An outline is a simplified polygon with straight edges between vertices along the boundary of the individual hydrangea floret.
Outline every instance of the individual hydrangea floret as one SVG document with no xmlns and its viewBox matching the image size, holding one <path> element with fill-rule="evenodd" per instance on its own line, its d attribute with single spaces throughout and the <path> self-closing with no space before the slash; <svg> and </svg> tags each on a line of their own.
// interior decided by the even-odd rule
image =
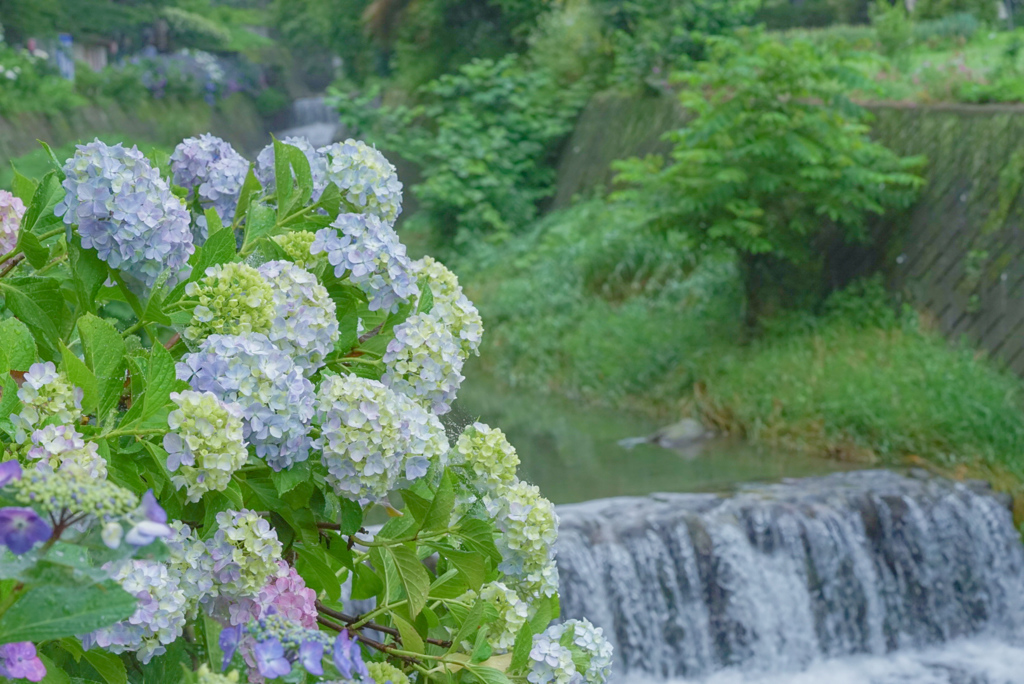
<svg viewBox="0 0 1024 684">
<path fill-rule="evenodd" d="M 0 543 L 15 555 L 21 555 L 32 549 L 36 544 L 50 539 L 53 531 L 51 526 L 45 521 L 32 508 L 14 507 L 2 507 L 0 511 Z"/>
<path fill-rule="evenodd" d="M 506 574 L 506 582 L 526 599 L 543 596 L 555 596 L 558 588 L 558 575 L 554 560 L 554 546 L 557 536 L 558 518 L 550 501 L 542 497 L 538 487 L 517 480 L 513 485 L 501 489 L 484 499 L 486 507 L 494 518 L 501 533 L 496 541 L 503 558 L 498 568 Z"/>
<path fill-rule="evenodd" d="M 366 663 L 366 667 L 369 673 L 369 679 L 378 684 L 409 684 L 409 677 L 403 672 L 392 664 L 385 662 L 372 661 Z"/>
<path fill-rule="evenodd" d="M 107 478 L 107 462 L 98 452 L 98 445 L 93 442 L 86 442 L 83 436 L 71 425 L 47 425 L 41 429 L 34 431 L 31 438 L 32 446 L 27 453 L 27 457 L 46 464 L 50 468 L 70 471 L 84 478 L 102 480 Z"/>
<path fill-rule="evenodd" d="M 532 684 L 570 684 L 579 677 L 569 648 L 558 643 L 561 636 L 556 624 L 540 634 L 534 635 L 530 655 L 530 669 L 526 679 Z"/>
<path fill-rule="evenodd" d="M 477 309 L 464 294 L 456 276 L 442 264 L 431 257 L 426 256 L 421 259 L 413 262 L 413 272 L 418 276 L 427 279 L 433 299 L 433 304 L 430 313 L 438 317 L 444 325 L 459 342 L 464 358 L 472 354 L 478 354 L 483 332 L 482 319 Z"/>
<path fill-rule="evenodd" d="M 14 251 L 18 241 L 20 224 L 26 210 L 25 204 L 21 200 L 5 190 L 0 190 L 0 256 Z"/>
<path fill-rule="evenodd" d="M 328 262 L 323 255 L 315 256 L 311 255 L 311 247 L 316 237 L 315 233 L 308 231 L 292 231 L 271 238 L 284 250 L 290 260 L 298 266 L 311 271 Z"/>
<path fill-rule="evenodd" d="M 121 145 L 109 146 L 98 140 L 85 145 L 79 145 L 75 154 L 64 166 L 66 196 L 54 209 L 67 225 L 77 225 L 83 248 L 97 250 L 99 258 L 120 271 L 136 290 L 149 290 L 164 272 L 168 273 L 168 283 L 172 285 L 188 276 L 188 260 L 195 250 L 190 225 L 190 216 L 180 199 L 172 194 L 167 183 L 136 147 L 126 149 Z"/>
<path fill-rule="evenodd" d="M 311 376 L 324 365 L 327 354 L 331 352 L 339 336 L 339 326 L 336 314 L 336 306 L 325 288 L 312 274 L 298 266 L 287 261 L 271 261 L 259 267 L 259 272 L 271 286 L 274 306 L 274 319 L 268 337 L 277 347 L 290 356 L 307 377 Z"/>
<path fill-rule="evenodd" d="M 271 577 L 276 577 L 280 571 L 282 547 L 276 532 L 265 519 L 250 510 L 244 509 L 240 511 L 224 511 L 216 514 L 217 531 L 212 538 L 205 542 L 206 548 L 213 560 L 214 582 L 218 587 L 218 593 L 239 596 L 257 597 Z"/>
<path fill-rule="evenodd" d="M 31 642 L 16 642 L 0 645 L 0 677 L 15 679 L 25 679 L 32 682 L 38 682 L 43 680 L 47 673 L 45 665 L 38 656 L 35 645 Z"/>
<path fill-rule="evenodd" d="M 484 492 L 495 492 L 500 488 L 512 485 L 516 480 L 516 472 L 520 461 L 515 449 L 508 441 L 504 433 L 499 429 L 478 422 L 466 427 L 458 439 L 454 450 L 453 461 L 468 471 L 472 484 Z"/>
<path fill-rule="evenodd" d="M 279 142 L 298 148 L 305 156 L 309 162 L 312 181 L 312 192 L 311 201 L 315 202 L 320 198 L 327 183 L 326 176 L 326 161 L 306 138 L 293 136 L 285 138 Z M 257 156 L 255 168 L 255 174 L 261 185 L 268 193 L 276 191 L 275 170 L 275 159 L 274 144 L 268 144 Z"/>
<path fill-rule="evenodd" d="M 82 418 L 81 403 L 84 395 L 82 389 L 72 386 L 63 373 L 58 372 L 54 363 L 50 361 L 32 364 L 24 376 L 23 383 L 16 394 L 23 405 L 19 414 L 11 414 L 10 419 L 16 430 L 15 438 L 18 443 L 24 443 L 28 435 L 50 418 L 61 424 L 75 424 Z"/>
<path fill-rule="evenodd" d="M 112 578 L 120 584 L 125 591 L 137 599 L 136 611 L 127 619 L 105 628 L 100 629 L 82 637 L 83 647 L 87 650 L 95 646 L 117 653 L 134 652 L 142 663 L 148 663 L 154 656 L 166 653 L 166 646 L 181 636 L 186 622 L 187 601 L 178 579 L 172 575 L 164 564 L 152 561 L 130 559 L 105 565 Z"/>
<path fill-rule="evenodd" d="M 270 579 L 260 592 L 257 601 L 260 606 L 262 616 L 273 612 L 308 629 L 314 629 L 317 624 L 317 612 L 315 604 L 317 596 L 315 591 L 307 587 L 304 580 L 295 569 L 283 561 L 279 561 L 279 573 Z"/>
<path fill-rule="evenodd" d="M 214 208 L 223 224 L 228 225 L 233 221 L 240 192 L 249 168 L 249 162 L 236 152 L 229 143 L 213 135 L 205 134 L 183 140 L 175 149 L 170 158 L 170 166 L 175 184 L 188 189 L 190 200 L 197 186 L 200 203 L 205 208 Z M 195 236 L 196 245 L 201 245 L 205 242 L 208 228 L 205 217 L 198 217 L 197 222 L 198 232 Z"/>
<path fill-rule="evenodd" d="M 179 407 L 168 414 L 168 425 L 171 431 L 164 435 L 163 445 L 168 453 L 167 468 L 172 473 L 171 480 L 178 489 L 187 488 L 187 501 L 196 502 L 208 491 L 224 491 L 230 483 L 232 474 L 245 464 L 248 456 L 243 436 L 243 412 L 241 406 L 233 402 L 224 402 L 211 392 L 184 391 L 171 393 L 170 398 Z"/>
<path fill-rule="evenodd" d="M 322 461 L 328 472 L 327 479 L 339 495 L 362 501 L 377 501 L 383 499 L 403 477 L 409 481 L 424 477 L 432 461 L 445 459 L 448 448 L 443 427 L 438 420 L 409 398 L 393 391 L 377 381 L 350 375 L 329 377 L 324 380 L 317 395 L 317 422 L 321 425 L 322 433 L 318 446 L 322 451 Z"/>
<path fill-rule="evenodd" d="M 393 225 L 401 212 L 402 200 L 402 185 L 399 181 L 395 167 L 377 149 L 360 141 L 349 139 L 342 143 L 336 143 L 319 149 L 319 153 L 325 158 L 327 179 L 340 189 L 343 199 L 356 207 L 364 213 L 372 214 Z"/>
<path fill-rule="evenodd" d="M 198 352 L 187 354 L 177 366 L 177 378 L 189 382 L 194 390 L 211 392 L 222 401 L 238 403 L 242 408 L 244 423 L 243 437 L 272 468 L 280 470 L 307 459 L 311 443 L 308 432 L 314 408 L 314 387 L 288 355 L 276 347 L 265 335 L 251 333 L 246 335 L 213 335 L 202 342 Z"/>
<path fill-rule="evenodd" d="M 272 287 L 257 269 L 243 263 L 235 262 L 213 266 L 207 269 L 202 279 L 188 283 L 184 293 L 196 301 L 191 324 L 183 330 L 186 340 L 197 341 L 215 334 L 232 335 L 251 333 L 268 333 L 272 328 L 275 316 L 274 297 Z"/>
<path fill-rule="evenodd" d="M 394 338 L 389 342 L 384 356 L 385 372 L 381 379 L 384 384 L 419 401 L 435 414 L 440 415 L 447 413 L 464 378 L 461 373 L 463 361 L 457 341 L 439 319 L 431 314 L 419 313 L 413 315 L 394 328 Z"/>
<path fill-rule="evenodd" d="M 396 312 L 401 304 L 409 301 L 418 294 L 418 289 L 405 248 L 392 227 L 374 215 L 342 214 L 328 227 L 318 231 L 310 251 L 314 256 L 325 252 L 337 278 L 346 277 L 369 296 L 369 309 Z"/>
</svg>

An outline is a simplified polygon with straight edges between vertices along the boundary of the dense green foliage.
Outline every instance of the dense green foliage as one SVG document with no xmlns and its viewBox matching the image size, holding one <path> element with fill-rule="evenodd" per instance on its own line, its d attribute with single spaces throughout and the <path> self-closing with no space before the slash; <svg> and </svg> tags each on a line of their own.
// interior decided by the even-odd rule
<svg viewBox="0 0 1024 684">
<path fill-rule="evenodd" d="M 814 304 L 816 282 L 820 279 L 822 241 L 829 226 L 835 226 L 847 241 L 865 240 L 865 221 L 869 215 L 908 205 L 922 181 L 914 173 L 922 159 L 902 159 L 867 137 L 866 113 L 851 103 L 847 94 L 861 81 L 856 71 L 807 42 L 795 40 L 784 43 L 754 34 L 743 42 L 725 38 L 712 43 L 712 59 L 680 77 L 685 86 L 679 98 L 695 118 L 683 128 L 668 135 L 674 146 L 670 162 L 657 157 L 619 162 L 619 180 L 634 187 L 617 195 L 624 200 L 648 208 L 652 230 L 684 232 L 697 250 L 731 249 L 740 256 L 752 316 L 760 315 L 771 297 L 781 297 L 791 303 Z"/>
</svg>

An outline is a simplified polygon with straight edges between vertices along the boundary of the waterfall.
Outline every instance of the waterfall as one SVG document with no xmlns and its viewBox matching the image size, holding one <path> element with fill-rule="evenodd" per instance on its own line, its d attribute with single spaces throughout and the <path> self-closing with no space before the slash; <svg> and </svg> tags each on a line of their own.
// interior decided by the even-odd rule
<svg viewBox="0 0 1024 684">
<path fill-rule="evenodd" d="M 910 477 L 887 471 L 862 471 L 742 488 L 735 495 L 665 494 L 641 498 L 617 498 L 559 507 L 561 522 L 558 548 L 563 617 L 588 617 L 616 644 L 616 681 L 674 680 L 728 682 L 811 682 L 999 684 L 1024 681 L 1024 649 L 1018 639 L 1024 627 L 1024 550 L 1006 505 L 991 494 L 931 476 Z"/>
<path fill-rule="evenodd" d="M 345 132 L 340 120 L 338 112 L 327 104 L 322 96 L 300 98 L 293 101 L 284 122 L 283 129 L 274 134 L 279 139 L 292 136 L 307 138 L 314 147 L 321 147 L 344 138 Z"/>
</svg>

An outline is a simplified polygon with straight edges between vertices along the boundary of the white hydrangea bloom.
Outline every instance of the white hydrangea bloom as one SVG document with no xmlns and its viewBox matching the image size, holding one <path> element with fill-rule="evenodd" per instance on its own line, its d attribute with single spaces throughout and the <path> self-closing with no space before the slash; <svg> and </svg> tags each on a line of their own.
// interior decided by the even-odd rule
<svg viewBox="0 0 1024 684">
<path fill-rule="evenodd" d="M 381 380 L 386 385 L 421 402 L 437 415 L 447 414 L 465 377 L 461 374 L 463 360 L 456 340 L 440 320 L 431 314 L 420 313 L 413 315 L 394 328 L 394 338 L 389 342 L 384 356 L 385 372 Z"/>
<path fill-rule="evenodd" d="M 24 381 L 17 394 L 22 404 L 22 410 L 17 414 L 11 414 L 10 419 L 16 430 L 15 440 L 20 444 L 24 443 L 28 435 L 45 421 L 52 418 L 62 424 L 77 424 L 82 417 L 81 403 L 83 398 L 83 389 L 72 386 L 62 371 L 58 372 L 54 363 L 49 361 L 32 364 L 24 376 Z"/>
<path fill-rule="evenodd" d="M 514 591 L 501 582 L 496 581 L 482 585 L 479 594 L 481 599 L 488 602 L 496 608 L 499 617 L 496 621 L 488 625 L 488 643 L 497 649 L 504 650 L 511 649 L 520 630 L 527 621 L 529 614 L 529 607 Z"/>
<path fill-rule="evenodd" d="M 501 430 L 478 422 L 466 427 L 459 437 L 454 450 L 453 461 L 462 466 L 472 475 L 472 484 L 486 492 L 513 484 L 516 479 L 516 471 L 520 461 L 515 449 L 509 442 Z"/>
<path fill-rule="evenodd" d="M 411 481 L 424 476 L 433 460 L 444 460 L 448 449 L 444 428 L 436 418 L 406 396 L 393 391 L 377 381 L 351 375 L 326 377 L 317 395 L 316 419 L 323 429 L 318 445 L 322 452 L 322 460 L 329 473 L 327 479 L 339 495 L 362 501 L 375 501 L 383 499 L 403 477 Z"/>
<path fill-rule="evenodd" d="M 17 245 L 20 229 L 20 224 L 26 210 L 24 203 L 8 191 L 0 190 L 0 256 L 12 251 Z"/>
<path fill-rule="evenodd" d="M 458 341 L 464 358 L 472 354 L 478 354 L 483 332 L 482 318 L 473 303 L 465 296 L 456 276 L 442 264 L 431 257 L 427 256 L 412 263 L 412 269 L 415 275 L 427 278 L 433 299 L 433 307 L 429 313 L 438 317 L 444 325 Z"/>
<path fill-rule="evenodd" d="M 319 154 L 325 159 L 327 180 L 335 184 L 342 192 L 342 198 L 363 212 L 375 215 L 389 224 L 393 224 L 401 212 L 402 198 L 402 185 L 399 181 L 395 167 L 377 149 L 360 141 L 349 139 L 342 143 L 337 143 L 318 149 Z"/>
<path fill-rule="evenodd" d="M 243 412 L 241 406 L 233 402 L 224 402 L 211 392 L 190 391 L 171 393 L 170 398 L 179 407 L 168 415 L 168 425 L 171 431 L 164 435 L 163 445 L 168 453 L 167 467 L 173 474 L 170 479 L 177 489 L 187 488 L 188 502 L 198 502 L 207 491 L 224 491 L 228 486 L 234 473 L 246 463 L 248 455 L 243 437 Z"/>
<path fill-rule="evenodd" d="M 573 684 L 581 678 L 578 673 L 572 658 L 572 653 L 568 647 L 562 646 L 559 642 L 561 633 L 558 629 L 558 624 L 548 628 L 544 633 L 535 635 L 530 653 L 530 670 L 526 677 L 531 684 Z"/>
<path fill-rule="evenodd" d="M 31 438 L 32 446 L 27 453 L 28 458 L 38 460 L 54 470 L 65 470 L 74 472 L 90 479 L 102 480 L 107 478 L 107 462 L 98 452 L 98 445 L 93 442 L 86 442 L 81 434 L 72 425 L 48 425 L 33 432 Z"/>
<path fill-rule="evenodd" d="M 266 520 L 251 510 L 244 509 L 240 511 L 224 511 L 216 515 L 217 531 L 213 537 L 205 542 L 206 548 L 213 560 L 213 579 L 219 595 L 245 596 L 255 598 L 271 578 L 280 572 L 279 562 L 282 558 L 282 546 L 275 531 Z"/>
<path fill-rule="evenodd" d="M 558 588 L 558 575 L 554 560 L 554 544 L 557 538 L 558 519 L 552 503 L 541 495 L 538 487 L 517 480 L 513 485 L 502 488 L 492 496 L 485 497 L 484 502 L 502 534 L 496 540 L 503 559 L 498 569 L 506 574 L 506 582 L 525 598 L 556 595 Z"/>
<path fill-rule="evenodd" d="M 200 603 L 217 594 L 218 587 L 215 583 L 214 560 L 207 549 L 205 544 L 186 524 L 174 520 L 169 525 L 172 530 L 171 536 L 164 540 L 169 553 L 168 568 L 171 575 L 177 578 L 187 601 L 187 615 L 191 618 L 197 615 Z"/>
<path fill-rule="evenodd" d="M 579 620 L 568 620 L 552 629 L 552 634 L 557 634 L 556 638 L 561 639 L 561 635 L 568 630 L 572 632 L 573 645 L 582 651 L 589 659 L 589 663 L 583 676 L 587 684 L 605 684 L 611 674 L 613 654 L 613 646 L 605 637 L 602 629 L 593 625 L 589 620 L 584 618 Z"/>
<path fill-rule="evenodd" d="M 290 356 L 307 377 L 313 376 L 324 364 L 326 356 L 332 351 L 339 336 L 339 326 L 336 314 L 336 306 L 325 288 L 311 273 L 288 261 L 273 261 L 261 265 L 258 270 L 270 285 L 273 294 L 274 310 L 274 319 L 268 335 L 270 339 L 277 347 Z"/>
</svg>

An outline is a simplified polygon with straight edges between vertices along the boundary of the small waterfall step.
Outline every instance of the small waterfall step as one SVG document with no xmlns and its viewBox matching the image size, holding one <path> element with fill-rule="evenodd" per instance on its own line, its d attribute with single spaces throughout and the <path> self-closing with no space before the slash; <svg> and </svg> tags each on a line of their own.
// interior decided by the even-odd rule
<svg viewBox="0 0 1024 684">
<path fill-rule="evenodd" d="M 323 96 L 314 96 L 293 100 L 283 128 L 274 134 L 280 140 L 289 137 L 306 137 L 314 147 L 324 146 L 344 138 L 345 132 L 338 111 L 327 104 Z"/>
<path fill-rule="evenodd" d="M 735 495 L 673 494 L 603 500 L 558 507 L 561 520 L 558 551 L 564 617 L 587 617 L 602 627 L 616 645 L 616 681 L 702 680 L 713 684 L 823 682 L 842 684 L 1005 684 L 1024 682 L 1024 549 L 1005 502 L 988 492 L 932 476 L 909 477 L 887 470 L 842 473 L 775 484 L 742 487 Z"/>
</svg>

